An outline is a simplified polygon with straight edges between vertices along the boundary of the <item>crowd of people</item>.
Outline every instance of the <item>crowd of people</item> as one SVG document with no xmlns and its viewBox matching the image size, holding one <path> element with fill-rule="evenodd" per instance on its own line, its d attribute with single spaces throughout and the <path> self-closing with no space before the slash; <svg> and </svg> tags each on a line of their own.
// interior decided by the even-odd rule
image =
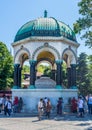
<svg viewBox="0 0 92 130">
<path fill-rule="evenodd" d="M 49 98 L 45 97 L 46 98 L 41 98 L 39 102 L 38 103 L 38 116 L 39 120 L 41 120 L 43 113 L 49 120 L 51 112 L 52 108 L 52 106 L 51 102 Z M 58 98 L 57 105 L 56 104 L 57 110 L 57 115 L 62 115 L 62 110 L 63 98 L 59 97 L 61 98 Z"/>
<path fill-rule="evenodd" d="M 49 100 L 46 96 L 43 100 L 42 97 L 38 103 L 38 117 L 40 121 L 43 114 L 44 113 L 48 119 L 49 117 L 50 119 L 50 114 L 52 106 L 50 100 L 50 98 Z"/>
<path fill-rule="evenodd" d="M 85 97 L 81 96 L 78 96 L 78 99 L 77 99 L 74 97 L 73 96 L 69 102 L 71 104 L 69 104 L 71 108 L 71 112 L 74 113 L 78 114 L 77 115 L 77 117 L 84 117 L 85 113 L 91 114 L 92 116 L 92 96 L 90 93 L 89 95 Z M 47 118 L 50 118 L 50 114 L 51 112 L 52 106 L 51 102 L 49 98 L 45 97 L 46 98 L 41 98 L 39 102 L 38 103 L 38 117 L 40 121 L 43 115 L 44 113 Z M 57 101 L 56 108 L 57 115 L 61 116 L 63 112 L 63 102 L 64 104 L 63 99 L 62 97 L 59 97 Z"/>
<path fill-rule="evenodd" d="M 89 95 L 85 97 L 81 96 L 78 96 L 78 99 L 74 98 L 76 97 L 72 97 L 70 100 L 69 98 L 69 104 L 71 108 L 71 112 L 74 113 L 78 114 L 77 115 L 77 117 L 84 117 L 85 113 L 88 113 L 92 115 L 92 96 L 90 93 Z M 0 97 L 0 112 L 2 111 L 4 112 L 4 116 L 5 115 L 11 116 L 11 112 L 16 113 L 20 113 L 23 107 L 23 103 L 24 105 L 22 97 L 19 97 L 15 96 L 13 102 L 12 100 L 8 95 L 8 97 L 4 95 L 1 99 Z M 50 117 L 52 108 L 53 108 L 50 98 L 44 97 L 46 98 L 40 98 L 39 102 L 38 103 L 38 117 L 40 121 L 41 119 L 43 115 L 43 114 L 49 119 Z M 63 112 L 63 110 L 64 102 L 62 97 L 60 97 L 57 99 L 56 110 L 57 115 L 61 116 Z"/>
<path fill-rule="evenodd" d="M 92 115 L 92 96 L 90 93 L 89 95 L 85 97 L 81 96 L 77 97 L 79 98 L 77 99 L 76 100 L 74 96 L 71 100 L 71 111 L 74 113 L 78 113 L 78 117 L 84 117 L 85 113 L 88 113 Z"/>
<path fill-rule="evenodd" d="M 13 111 L 14 113 L 18 113 L 19 112 L 20 113 L 23 107 L 23 101 L 22 97 L 18 98 L 16 95 L 13 102 Z"/>
<path fill-rule="evenodd" d="M 16 113 L 17 112 L 21 112 L 23 105 L 23 101 L 22 97 L 18 98 L 17 95 L 14 99 L 14 100 L 13 102 L 10 96 L 5 96 L 5 95 L 1 98 L 0 99 L 0 112 L 2 112 L 3 111 L 5 116 L 8 116 L 6 115 L 11 116 L 11 112 Z"/>
</svg>

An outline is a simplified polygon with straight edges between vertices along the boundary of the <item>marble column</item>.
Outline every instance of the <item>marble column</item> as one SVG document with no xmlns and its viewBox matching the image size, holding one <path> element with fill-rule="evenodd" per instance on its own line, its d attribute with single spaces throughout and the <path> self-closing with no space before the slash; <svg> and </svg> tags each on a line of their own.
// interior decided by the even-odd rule
<svg viewBox="0 0 92 130">
<path fill-rule="evenodd" d="M 56 78 L 57 88 L 59 88 L 61 87 L 62 82 L 62 65 L 61 67 L 62 61 L 60 60 L 58 61 L 56 61 L 57 68 L 56 73 Z M 60 86 L 60 87 L 59 87 L 59 86 Z"/>
<path fill-rule="evenodd" d="M 71 86 L 72 88 L 76 88 L 76 64 L 71 64 Z"/>
<path fill-rule="evenodd" d="M 19 66 L 18 71 L 18 85 L 20 89 L 21 87 L 21 72 L 22 68 L 23 67 Z"/>
<path fill-rule="evenodd" d="M 68 67 L 67 70 L 67 76 L 68 84 L 68 88 L 72 87 L 71 86 L 71 67 Z"/>
<path fill-rule="evenodd" d="M 18 87 L 19 89 L 18 82 L 18 71 L 20 64 L 14 64 L 14 84 L 13 88 L 17 89 Z"/>
<path fill-rule="evenodd" d="M 51 80 L 52 78 L 55 82 L 55 76 L 56 70 L 52 69 L 51 72 Z"/>
<path fill-rule="evenodd" d="M 30 88 L 34 88 L 35 86 L 36 75 L 35 64 L 36 66 L 36 61 L 31 60 L 30 63 Z"/>
</svg>

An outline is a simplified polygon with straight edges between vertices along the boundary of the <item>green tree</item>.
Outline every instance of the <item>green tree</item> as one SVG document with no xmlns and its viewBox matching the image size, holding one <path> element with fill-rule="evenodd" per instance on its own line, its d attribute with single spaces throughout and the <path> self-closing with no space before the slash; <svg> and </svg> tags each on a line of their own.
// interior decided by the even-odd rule
<svg viewBox="0 0 92 130">
<path fill-rule="evenodd" d="M 77 23 L 74 23 L 74 29 L 75 33 L 82 33 L 82 37 L 80 37 L 85 39 L 85 45 L 90 47 L 91 49 L 92 47 L 92 0 L 80 0 L 82 1 L 78 3 L 79 9 L 79 13 L 81 17 L 75 22 Z"/>
<path fill-rule="evenodd" d="M 43 65 L 39 65 L 37 69 L 38 72 L 44 73 L 44 66 Z"/>
<path fill-rule="evenodd" d="M 5 44 L 1 42 L 0 43 L 0 90 L 5 89 L 8 87 L 12 87 L 13 83 L 13 68 L 14 70 L 13 65 L 13 58 L 7 48 Z"/>
<path fill-rule="evenodd" d="M 80 93 L 84 95 L 88 94 L 89 92 L 90 85 L 89 72 L 88 66 L 87 55 L 85 53 L 81 53 L 79 56 L 78 60 L 77 73 L 77 85 Z"/>
<path fill-rule="evenodd" d="M 88 75 L 90 82 L 89 92 L 92 93 L 92 55 L 89 55 L 88 58 L 88 62 L 89 74 Z"/>
<path fill-rule="evenodd" d="M 50 78 L 51 74 L 51 67 L 46 65 L 42 65 L 42 64 L 38 66 L 37 71 L 43 73 L 45 75 L 49 76 Z"/>
<path fill-rule="evenodd" d="M 22 72 L 23 70 L 23 74 L 26 73 L 30 73 L 30 67 L 27 65 L 23 65 Z"/>
<path fill-rule="evenodd" d="M 51 70 L 50 66 L 44 66 L 44 75 L 46 75 L 50 77 L 51 75 Z"/>
<path fill-rule="evenodd" d="M 23 65 L 22 70 L 22 82 L 24 80 L 25 74 L 30 74 L 30 66 L 26 65 Z"/>
</svg>

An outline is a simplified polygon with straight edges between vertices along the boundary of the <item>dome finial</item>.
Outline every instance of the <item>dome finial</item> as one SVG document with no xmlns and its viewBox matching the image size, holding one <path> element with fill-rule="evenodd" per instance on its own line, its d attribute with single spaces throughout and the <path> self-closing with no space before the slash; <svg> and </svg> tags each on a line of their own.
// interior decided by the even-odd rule
<svg viewBox="0 0 92 130">
<path fill-rule="evenodd" d="M 44 13 L 44 17 L 47 17 L 47 10 L 45 10 Z"/>
</svg>

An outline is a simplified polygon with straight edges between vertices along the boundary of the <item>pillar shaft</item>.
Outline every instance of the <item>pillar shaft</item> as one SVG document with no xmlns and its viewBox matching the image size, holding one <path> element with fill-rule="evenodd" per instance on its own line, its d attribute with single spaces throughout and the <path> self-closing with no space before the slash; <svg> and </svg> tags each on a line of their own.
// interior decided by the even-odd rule
<svg viewBox="0 0 92 130">
<path fill-rule="evenodd" d="M 36 75 L 35 64 L 37 63 L 34 61 L 30 61 L 30 85 L 35 85 Z"/>
<path fill-rule="evenodd" d="M 56 61 L 57 66 L 56 77 L 56 81 L 57 85 L 61 85 L 62 83 L 62 65 L 61 67 L 62 61 Z"/>
<path fill-rule="evenodd" d="M 18 72 L 19 74 L 18 69 L 20 65 L 21 64 L 15 64 L 14 67 L 14 86 L 17 86 L 18 88 L 18 83 L 19 79 L 18 78 Z"/>
<path fill-rule="evenodd" d="M 71 64 L 71 86 L 76 86 L 76 64 Z"/>
<path fill-rule="evenodd" d="M 18 69 L 18 85 L 21 89 L 21 69 L 22 71 L 21 65 Z"/>
<path fill-rule="evenodd" d="M 51 80 L 52 78 L 55 82 L 55 76 L 56 70 L 51 70 Z"/>
<path fill-rule="evenodd" d="M 71 67 L 67 68 L 67 74 L 68 84 L 68 88 L 72 87 L 71 86 L 71 68 L 69 68 Z"/>
</svg>

